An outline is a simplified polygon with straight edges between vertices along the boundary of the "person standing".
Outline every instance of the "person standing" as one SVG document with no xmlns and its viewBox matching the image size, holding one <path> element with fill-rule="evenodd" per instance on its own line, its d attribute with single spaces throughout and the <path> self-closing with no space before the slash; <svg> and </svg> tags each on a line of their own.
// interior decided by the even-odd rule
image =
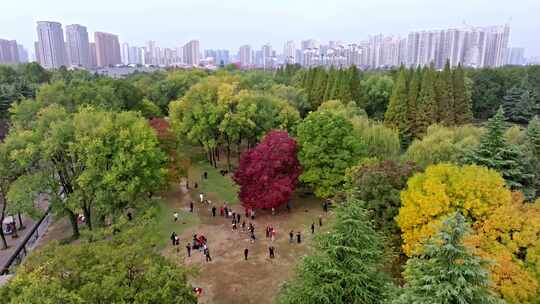
<svg viewBox="0 0 540 304">
<path fill-rule="evenodd" d="M 242 228 L 242 232 L 245 232 L 245 229 L 246 225 L 244 220 L 241 225 Z"/>
<path fill-rule="evenodd" d="M 186 245 L 186 248 L 188 257 L 191 257 L 191 246 L 188 242 Z"/>
<path fill-rule="evenodd" d="M 193 213 L 194 206 L 193 201 L 190 201 L 190 212 Z"/>
<path fill-rule="evenodd" d="M 203 203 L 204 199 L 204 197 L 203 193 L 201 193 L 199 194 L 200 202 L 201 203 Z"/>
<path fill-rule="evenodd" d="M 315 225 L 312 221 L 311 228 L 311 233 L 314 234 L 315 230 Z"/>
<path fill-rule="evenodd" d="M 273 207 L 271 208 L 272 216 L 275 216 L 275 208 Z"/>
<path fill-rule="evenodd" d="M 253 209 L 251 209 L 251 219 L 254 220 L 255 218 L 255 210 Z"/>
<path fill-rule="evenodd" d="M 208 247 L 207 249 L 206 247 L 205 252 L 206 262 L 211 262 L 212 260 L 210 255 Z"/>
<path fill-rule="evenodd" d="M 271 236 L 271 241 L 273 242 L 275 241 L 276 233 L 277 233 L 276 229 L 272 227 L 270 232 Z"/>
<path fill-rule="evenodd" d="M 225 217 L 228 218 L 229 212 L 228 207 L 225 205 L 224 209 Z"/>
<path fill-rule="evenodd" d="M 175 211 L 173 215 L 175 223 L 176 221 L 177 223 L 179 215 L 178 212 Z"/>
<path fill-rule="evenodd" d="M 240 213 L 237 213 L 236 217 L 237 215 L 237 223 L 240 223 L 241 216 Z"/>
<path fill-rule="evenodd" d="M 287 200 L 286 208 L 288 213 L 290 213 L 291 209 L 291 200 L 289 200 L 288 202 Z"/>
<path fill-rule="evenodd" d="M 246 261 L 248 258 L 249 251 L 247 247 L 244 249 L 244 257 Z"/>
<path fill-rule="evenodd" d="M 296 237 L 297 235 L 297 243 L 300 244 L 301 242 L 301 235 L 300 231 L 298 231 Z"/>
<path fill-rule="evenodd" d="M 214 205 L 212 208 L 212 216 L 215 217 L 216 215 L 216 208 Z"/>
<path fill-rule="evenodd" d="M 171 238 L 171 242 L 173 246 L 175 245 L 176 235 L 176 234 L 174 231 L 171 235 L 170 240 Z"/>
<path fill-rule="evenodd" d="M 233 220 L 232 227 L 233 232 L 235 232 L 237 229 L 237 223 L 234 221 Z"/>
<path fill-rule="evenodd" d="M 328 202 L 325 200 L 323 203 L 323 210 L 326 214 L 328 211 Z"/>
<path fill-rule="evenodd" d="M 292 243 L 294 242 L 294 233 L 292 229 L 289 233 L 289 242 Z"/>
<path fill-rule="evenodd" d="M 270 246 L 269 249 L 269 257 L 270 259 L 274 259 L 275 257 L 275 248 L 272 246 Z"/>
<path fill-rule="evenodd" d="M 323 225 L 323 220 L 321 214 L 319 217 L 319 227 L 322 227 Z"/>
</svg>

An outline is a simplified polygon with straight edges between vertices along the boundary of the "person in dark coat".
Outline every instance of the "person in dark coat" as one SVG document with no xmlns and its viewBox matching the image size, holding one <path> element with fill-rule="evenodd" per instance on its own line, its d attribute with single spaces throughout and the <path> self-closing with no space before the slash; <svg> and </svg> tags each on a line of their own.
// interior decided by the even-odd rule
<svg viewBox="0 0 540 304">
<path fill-rule="evenodd" d="M 212 208 L 212 216 L 215 217 L 216 215 L 216 208 L 214 205 Z"/>
<path fill-rule="evenodd" d="M 193 212 L 194 206 L 193 201 L 191 201 L 190 204 L 190 212 Z"/>
<path fill-rule="evenodd" d="M 315 225 L 313 222 L 311 225 L 311 233 L 314 234 L 315 230 Z"/>
<path fill-rule="evenodd" d="M 244 251 L 244 257 L 246 261 L 248 258 L 249 251 L 248 248 L 245 248 Z"/>
<path fill-rule="evenodd" d="M 300 244 L 301 242 L 301 235 L 300 231 L 298 231 L 296 237 L 297 235 L 297 243 Z"/>
<path fill-rule="evenodd" d="M 177 233 L 173 232 L 170 237 L 173 247 L 175 244 L 176 238 L 176 234 Z"/>
<path fill-rule="evenodd" d="M 292 229 L 289 233 L 289 242 L 292 243 L 294 242 L 294 233 Z"/>
<path fill-rule="evenodd" d="M 269 249 L 269 258 L 271 259 L 275 258 L 275 248 L 272 246 L 270 246 Z"/>
<path fill-rule="evenodd" d="M 191 246 L 188 242 L 186 245 L 187 253 L 188 257 L 191 257 Z"/>
</svg>

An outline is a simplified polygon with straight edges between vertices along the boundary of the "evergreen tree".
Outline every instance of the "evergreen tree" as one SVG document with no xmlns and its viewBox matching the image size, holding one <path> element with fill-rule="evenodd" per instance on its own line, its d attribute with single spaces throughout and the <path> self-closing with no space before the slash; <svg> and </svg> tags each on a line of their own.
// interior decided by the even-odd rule
<svg viewBox="0 0 540 304">
<path fill-rule="evenodd" d="M 345 105 L 346 104 L 353 100 L 351 92 L 351 84 L 350 80 L 351 80 L 349 71 L 341 69 L 340 72 L 340 78 L 338 92 L 338 99 L 342 101 Z"/>
<path fill-rule="evenodd" d="M 314 110 L 324 101 L 324 96 L 327 84 L 327 78 L 328 76 L 326 70 L 323 68 L 319 67 L 315 69 L 314 82 L 309 102 Z"/>
<path fill-rule="evenodd" d="M 408 107 L 407 111 L 408 117 L 408 124 L 411 129 L 411 134 L 416 138 L 420 133 L 416 121 L 418 115 L 417 110 L 418 99 L 420 91 L 420 84 L 422 75 L 421 74 L 421 70 L 419 66 L 415 71 L 412 71 L 412 77 L 409 85 L 408 100 Z"/>
<path fill-rule="evenodd" d="M 500 302 L 488 290 L 489 285 L 488 272 L 485 268 L 487 263 L 472 253 L 462 242 L 469 229 L 463 216 L 458 212 L 443 221 L 441 230 L 424 245 L 420 253 L 407 261 L 404 273 L 406 283 L 399 297 L 392 302 L 396 304 L 455 304 L 459 303 L 478 304 L 496 303 Z"/>
<path fill-rule="evenodd" d="M 349 76 L 349 80 L 350 92 L 352 100 L 357 104 L 360 104 L 363 98 L 363 94 L 362 90 L 360 72 L 356 66 L 355 65 L 351 65 L 348 71 Z"/>
<path fill-rule="evenodd" d="M 487 131 L 480 139 L 480 143 L 475 149 L 470 151 L 465 157 L 465 163 L 475 164 L 493 169 L 501 173 L 510 188 L 523 191 L 527 196 L 531 195 L 531 188 L 533 180 L 532 168 L 528 162 L 524 152 L 519 146 L 507 143 L 504 136 L 505 130 L 505 123 L 504 112 L 501 106 L 494 116 L 488 120 L 487 127 Z"/>
<path fill-rule="evenodd" d="M 465 81 L 465 75 L 462 67 L 459 65 L 453 72 L 452 78 L 453 82 L 454 109 L 455 119 L 455 124 L 464 124 L 472 122 L 473 115 L 472 112 L 472 101 L 469 94 L 467 92 Z"/>
<path fill-rule="evenodd" d="M 334 87 L 337 80 L 337 71 L 334 66 L 331 66 L 328 72 L 327 84 L 326 87 L 324 95 L 323 101 L 333 100 L 335 97 L 333 94 Z"/>
<path fill-rule="evenodd" d="M 399 73 L 398 79 L 394 87 L 385 116 L 384 122 L 386 126 L 397 128 L 399 131 L 402 142 L 406 144 L 410 139 L 410 128 L 408 120 L 407 109 L 408 90 L 407 88 L 406 69 L 402 66 Z"/>
<path fill-rule="evenodd" d="M 450 67 L 449 61 L 447 61 L 445 65 L 444 70 L 440 73 L 438 73 L 435 83 L 436 94 L 437 98 L 438 108 L 438 121 L 442 123 L 447 126 L 454 125 L 455 121 L 454 114 L 453 95 L 452 90 L 452 73 Z"/>
<path fill-rule="evenodd" d="M 435 91 L 434 86 L 434 72 L 432 68 L 425 67 L 422 76 L 422 81 L 420 93 L 417 100 L 417 115 L 416 120 L 417 134 L 425 134 L 429 126 L 437 122 L 437 111 L 438 107 L 436 101 Z"/>
<path fill-rule="evenodd" d="M 527 123 L 535 115 L 540 114 L 540 104 L 534 90 L 528 80 L 528 76 L 526 75 L 520 84 L 515 86 L 508 90 L 506 95 L 503 98 L 503 106 L 507 117 L 510 121 L 518 123 Z"/>
<path fill-rule="evenodd" d="M 540 120 L 538 116 L 535 116 L 529 123 L 527 130 L 527 143 L 528 149 L 530 153 L 535 175 L 534 180 L 535 195 L 538 196 L 540 193 Z"/>
<path fill-rule="evenodd" d="M 283 304 L 302 304 L 306 303 L 321 304 L 359 304 L 384 303 L 384 295 L 389 282 L 387 277 L 382 270 L 385 259 L 383 242 L 381 236 L 372 228 L 370 219 L 365 210 L 360 207 L 360 202 L 356 200 L 350 200 L 336 209 L 336 215 L 332 229 L 329 233 L 322 234 L 316 237 L 315 244 L 315 249 L 312 254 L 304 258 L 297 269 L 297 276 L 293 281 L 285 284 L 278 301 Z"/>
</svg>

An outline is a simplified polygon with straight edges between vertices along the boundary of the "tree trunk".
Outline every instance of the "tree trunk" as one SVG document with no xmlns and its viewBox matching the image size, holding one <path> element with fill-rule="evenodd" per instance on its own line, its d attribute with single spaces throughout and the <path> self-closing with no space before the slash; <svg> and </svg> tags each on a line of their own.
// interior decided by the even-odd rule
<svg viewBox="0 0 540 304">
<path fill-rule="evenodd" d="M 230 172 L 231 168 L 230 160 L 231 152 L 231 147 L 230 147 L 231 145 L 230 140 L 227 140 L 227 148 L 226 146 L 227 152 L 226 150 L 227 158 L 227 168 Z"/>
<path fill-rule="evenodd" d="M 2 241 L 2 250 L 6 249 L 8 248 L 7 241 L 4 234 L 3 227 L 3 223 L 5 216 L 6 205 L 4 200 L 3 199 L 3 194 L 2 197 L 2 201 L 3 201 L 1 214 L 0 215 L 0 237 Z"/>
<path fill-rule="evenodd" d="M 91 207 L 89 206 L 87 206 L 83 208 L 84 217 L 85 217 L 86 224 L 89 230 L 92 230 L 91 210 Z"/>
<path fill-rule="evenodd" d="M 70 210 L 67 210 L 67 211 L 71 225 L 72 225 L 72 235 L 73 239 L 78 239 L 80 234 L 79 233 L 78 221 L 77 214 L 76 214 Z"/>
<path fill-rule="evenodd" d="M 213 159 L 211 149 L 210 147 L 208 150 L 208 160 L 211 165 L 213 165 Z"/>
<path fill-rule="evenodd" d="M 24 230 L 26 228 L 23 224 L 21 214 L 22 213 L 18 212 L 19 228 L 19 230 Z"/>
</svg>

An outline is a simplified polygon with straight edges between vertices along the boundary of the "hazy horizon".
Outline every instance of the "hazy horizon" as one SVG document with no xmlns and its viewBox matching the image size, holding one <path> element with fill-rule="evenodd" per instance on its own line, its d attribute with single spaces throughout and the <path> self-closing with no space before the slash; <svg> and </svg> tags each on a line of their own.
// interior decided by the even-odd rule
<svg viewBox="0 0 540 304">
<path fill-rule="evenodd" d="M 540 11 L 540 1 L 534 0 L 505 1 L 467 0 L 442 1 L 410 0 L 366 0 L 362 1 L 346 0 L 329 1 L 313 0 L 275 0 L 270 3 L 253 0 L 218 1 L 214 0 L 156 0 L 138 3 L 122 0 L 114 1 L 97 0 L 81 3 L 65 0 L 23 0 L 17 1 L 7 0 L 0 21 L 0 38 L 15 39 L 33 53 L 33 43 L 36 39 L 36 20 L 59 21 L 64 27 L 69 24 L 80 24 L 87 27 L 92 41 L 94 32 L 100 31 L 118 34 L 120 41 L 140 46 L 149 40 L 155 40 L 161 47 L 179 47 L 191 39 L 200 39 L 202 49 L 228 49 L 236 53 L 240 45 L 249 44 L 258 49 L 265 43 L 269 42 L 280 53 L 286 40 L 298 41 L 311 38 L 324 42 L 335 40 L 346 42 L 359 42 L 374 34 L 399 35 L 404 36 L 411 31 L 458 27 L 464 23 L 475 26 L 497 25 L 509 23 L 511 28 L 509 47 L 524 47 L 526 57 L 540 56 L 540 22 L 533 16 Z"/>
</svg>

